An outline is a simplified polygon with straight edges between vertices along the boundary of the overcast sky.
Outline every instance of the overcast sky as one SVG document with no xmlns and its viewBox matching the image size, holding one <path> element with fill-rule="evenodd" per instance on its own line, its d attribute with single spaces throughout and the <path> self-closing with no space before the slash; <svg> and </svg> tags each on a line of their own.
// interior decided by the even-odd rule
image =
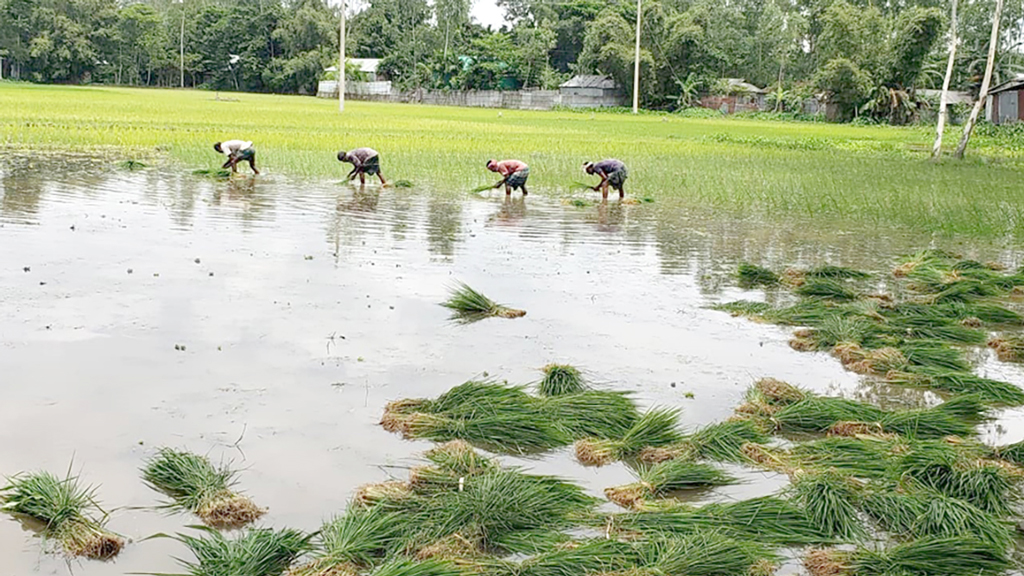
<svg viewBox="0 0 1024 576">
<path fill-rule="evenodd" d="M 505 23 L 503 11 L 497 6 L 494 0 L 474 0 L 471 11 L 472 18 L 484 26 L 489 26 L 496 29 L 501 27 Z"/>
</svg>

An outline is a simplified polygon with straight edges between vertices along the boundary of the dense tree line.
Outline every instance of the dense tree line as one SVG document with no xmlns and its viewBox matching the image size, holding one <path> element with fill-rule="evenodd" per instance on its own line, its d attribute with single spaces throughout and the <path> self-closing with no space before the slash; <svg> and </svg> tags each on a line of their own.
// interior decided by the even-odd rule
<svg viewBox="0 0 1024 576">
<path fill-rule="evenodd" d="M 674 108 L 692 105 L 699 94 L 735 90 L 723 78 L 741 78 L 770 90 L 769 103 L 778 110 L 792 110 L 809 94 L 826 94 L 842 116 L 867 115 L 899 124 L 911 119 L 920 105 L 915 89 L 941 86 L 950 0 L 643 0 L 641 55 L 641 98 L 647 108 Z M 321 0 L 7 0 L 0 0 L 0 52 L 5 76 L 38 82 L 184 86 L 266 92 L 311 93 L 337 56 L 339 13 Z M 349 56 L 383 58 L 380 71 L 401 88 L 481 89 L 552 88 L 576 72 L 609 74 L 628 91 L 632 88 L 636 3 L 618 0 L 498 0 L 508 22 L 497 31 L 470 21 L 470 0 L 370 0 L 349 13 Z M 993 0 L 960 1 L 960 43 L 952 88 L 976 91 L 985 62 Z M 995 80 L 1011 78 L 1020 63 L 1024 2 L 1007 3 Z"/>
</svg>

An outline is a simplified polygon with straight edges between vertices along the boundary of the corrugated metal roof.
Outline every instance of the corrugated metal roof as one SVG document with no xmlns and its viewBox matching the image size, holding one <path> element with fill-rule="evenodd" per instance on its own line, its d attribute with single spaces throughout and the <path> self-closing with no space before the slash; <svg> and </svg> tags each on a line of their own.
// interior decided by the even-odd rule
<svg viewBox="0 0 1024 576">
<path fill-rule="evenodd" d="M 1024 87 L 1024 78 L 1018 78 L 999 85 L 989 90 L 989 94 L 993 94 L 1007 91 L 1011 90 L 1015 90 Z"/>
<path fill-rule="evenodd" d="M 744 79 L 734 78 L 727 79 L 730 86 L 740 88 L 749 93 L 767 93 L 767 91 L 747 82 Z"/>
<path fill-rule="evenodd" d="M 559 86 L 562 88 L 585 88 L 614 89 L 617 87 L 615 81 L 607 76 L 597 75 L 577 75 Z"/>
</svg>

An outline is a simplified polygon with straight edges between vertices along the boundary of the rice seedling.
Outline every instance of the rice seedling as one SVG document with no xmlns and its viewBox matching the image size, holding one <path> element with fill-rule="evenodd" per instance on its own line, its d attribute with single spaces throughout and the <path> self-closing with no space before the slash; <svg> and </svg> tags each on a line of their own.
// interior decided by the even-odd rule
<svg viewBox="0 0 1024 576">
<path fill-rule="evenodd" d="M 392 185 L 397 188 L 411 188 L 415 185 L 410 180 L 404 179 L 399 179 L 392 182 Z"/>
<path fill-rule="evenodd" d="M 606 488 L 604 493 L 609 500 L 625 508 L 637 508 L 647 499 L 663 497 L 672 492 L 691 489 L 725 485 L 735 483 L 736 478 L 725 472 L 708 464 L 698 463 L 680 459 L 673 459 L 652 466 L 642 467 L 637 474 L 639 481 L 628 485 Z"/>
<path fill-rule="evenodd" d="M 1024 441 L 999 447 L 994 450 L 995 455 L 999 458 L 1019 466 L 1024 466 Z"/>
<path fill-rule="evenodd" d="M 886 381 L 937 390 L 954 394 L 973 394 L 986 404 L 1001 406 L 1018 406 L 1024 403 L 1024 390 L 1010 383 L 981 377 L 968 372 L 960 372 L 924 367 L 914 367 L 910 373 L 896 370 L 886 373 Z"/>
<path fill-rule="evenodd" d="M 383 507 L 370 507 L 352 506 L 343 515 L 325 523 L 318 533 L 318 545 L 315 552 L 308 561 L 290 570 L 287 576 L 336 576 L 340 573 L 354 574 L 362 568 L 371 566 L 401 549 L 409 532 L 413 530 L 411 523 L 415 520 L 404 512 L 389 510 Z"/>
<path fill-rule="evenodd" d="M 741 316 L 751 318 L 757 318 L 773 309 L 772 305 L 764 302 L 742 301 L 736 301 L 713 305 L 712 309 L 729 313 L 733 316 Z"/>
<path fill-rule="evenodd" d="M 829 437 L 798 443 L 789 450 L 788 457 L 792 459 L 792 466 L 811 469 L 824 470 L 831 469 L 840 473 L 860 478 L 883 478 L 888 476 L 892 467 L 892 457 L 902 454 L 908 449 L 906 440 L 898 437 L 859 436 L 855 437 L 830 436 Z"/>
<path fill-rule="evenodd" d="M 146 163 L 130 158 L 125 160 L 118 163 L 118 166 L 123 169 L 131 171 L 143 169 L 149 166 Z"/>
<path fill-rule="evenodd" d="M 453 310 L 452 320 L 461 323 L 471 323 L 489 317 L 514 318 L 525 316 L 526 311 L 510 308 L 499 304 L 465 284 L 460 282 L 453 286 L 450 290 L 450 297 L 440 305 Z"/>
<path fill-rule="evenodd" d="M 232 174 L 229 170 L 223 169 L 197 169 L 192 172 L 193 175 L 220 180 L 226 180 L 230 178 Z"/>
<path fill-rule="evenodd" d="M 380 566 L 368 576 L 463 576 L 466 572 L 453 563 L 432 559 L 420 560 L 396 559 Z"/>
<path fill-rule="evenodd" d="M 496 572 L 510 576 L 585 576 L 593 574 L 605 574 L 627 569 L 637 565 L 641 556 L 634 546 L 612 539 L 589 539 L 580 541 L 574 541 L 507 566 Z"/>
<path fill-rule="evenodd" d="M 923 486 L 970 503 L 982 510 L 1000 517 L 1010 516 L 1015 504 L 1021 501 L 1020 487 L 1024 478 L 1020 470 L 1005 465 L 999 462 L 985 459 L 985 451 L 975 446 L 942 441 L 920 442 L 911 450 L 898 458 L 894 464 L 894 472 L 907 479 L 911 479 Z"/>
<path fill-rule="evenodd" d="M 885 531 L 904 540 L 928 536 L 935 537 L 964 537 L 978 539 L 1004 551 L 1012 544 L 1014 537 L 1012 524 L 981 510 L 967 502 L 928 490 L 903 491 L 887 489 L 866 495 L 862 502 L 862 507 Z"/>
<path fill-rule="evenodd" d="M 620 459 L 636 456 L 645 448 L 667 446 L 678 442 L 683 438 L 677 427 L 679 409 L 654 408 L 650 410 L 640 417 L 621 439 L 584 438 L 575 443 L 576 458 L 581 463 L 588 466 L 601 466 Z"/>
<path fill-rule="evenodd" d="M 855 576 L 885 576 L 895 574 L 905 574 L 917 576 L 947 576 L 953 574 L 970 574 L 979 576 L 1001 574 L 1013 565 L 1006 552 L 988 543 L 969 537 L 926 537 L 887 548 L 872 549 L 860 548 L 853 552 L 850 558 L 850 569 Z"/>
<path fill-rule="evenodd" d="M 495 189 L 495 186 L 492 184 L 483 184 L 485 185 L 480 185 L 472 189 L 471 192 L 478 193 L 486 191 Z"/>
<path fill-rule="evenodd" d="M 902 343 L 898 346 L 910 364 L 914 365 L 953 371 L 967 372 L 971 371 L 971 366 L 960 351 L 950 347 L 943 342 L 928 340 L 910 340 Z"/>
<path fill-rule="evenodd" d="M 412 438 L 423 438 L 435 441 L 446 441 L 454 439 L 466 440 L 492 450 L 519 454 L 540 452 L 569 444 L 573 437 L 557 422 L 553 421 L 539 408 L 529 405 L 520 410 L 508 409 L 496 414 L 486 414 L 464 419 L 457 419 L 431 414 L 416 414 L 408 421 L 405 436 Z"/>
<path fill-rule="evenodd" d="M 0 510 L 29 517 L 44 524 L 43 536 L 58 541 L 67 555 L 104 560 L 112 558 L 120 552 L 125 543 L 123 538 L 105 529 L 106 514 L 95 500 L 95 489 L 80 484 L 78 477 L 68 474 L 62 479 L 48 472 L 42 471 L 16 475 L 8 479 L 8 484 L 0 489 Z"/>
<path fill-rule="evenodd" d="M 857 506 L 859 500 L 858 489 L 861 487 L 850 478 L 833 471 L 799 475 L 792 487 L 794 501 L 803 507 L 811 521 L 825 534 L 844 541 L 865 539 L 867 533 L 858 515 Z"/>
<path fill-rule="evenodd" d="M 750 443 L 762 443 L 768 441 L 768 436 L 751 420 L 730 420 L 705 426 L 686 436 L 680 443 L 661 447 L 645 447 L 637 456 L 638 460 L 650 464 L 654 464 L 676 458 L 699 459 L 726 462 L 744 462 L 743 446 Z"/>
<path fill-rule="evenodd" d="M 496 461 L 484 457 L 477 453 L 470 444 L 459 440 L 454 440 L 433 448 L 425 453 L 425 457 L 435 465 L 431 466 L 421 466 L 413 468 L 410 473 L 409 485 L 417 492 L 429 494 L 439 491 L 458 489 L 464 482 L 466 477 L 481 475 L 496 470 L 499 465 Z"/>
<path fill-rule="evenodd" d="M 570 365 L 550 364 L 543 368 L 544 376 L 536 388 L 541 396 L 558 396 L 582 392 L 589 389 L 580 370 Z"/>
<path fill-rule="evenodd" d="M 190 576 L 223 576 L 236 574 L 250 576 L 280 576 L 298 556 L 312 549 L 311 537 L 293 529 L 274 530 L 270 529 L 250 529 L 233 538 L 228 538 L 213 529 L 206 529 L 201 537 L 180 534 L 173 537 L 188 547 L 195 557 L 195 561 L 178 560 Z"/>
<path fill-rule="evenodd" d="M 830 278 L 808 278 L 799 286 L 794 289 L 795 293 L 801 296 L 841 302 L 851 301 L 857 299 L 857 293 L 838 280 Z"/>
<path fill-rule="evenodd" d="M 774 496 L 765 496 L 729 503 L 719 503 L 707 504 L 698 508 L 683 507 L 668 511 L 646 511 L 625 513 L 612 516 L 609 522 L 614 529 L 628 532 L 669 536 L 687 535 L 700 530 L 715 531 L 734 538 L 751 540 L 768 544 L 787 545 L 803 545 L 833 542 L 833 538 L 825 534 L 811 522 L 804 510 L 788 500 Z"/>
<path fill-rule="evenodd" d="M 746 288 L 752 288 L 760 286 L 774 286 L 780 284 L 780 279 L 778 275 L 766 268 L 747 263 L 740 263 L 737 274 L 740 286 Z"/>
<path fill-rule="evenodd" d="M 832 265 L 823 265 L 806 271 L 805 276 L 809 278 L 851 279 L 860 280 L 870 278 L 870 274 L 851 268 Z"/>
<path fill-rule="evenodd" d="M 586 438 L 615 439 L 625 437 L 640 417 L 639 411 L 628 393 L 590 390 L 583 392 L 540 399 L 540 410 L 548 416 L 553 423 L 563 430 L 571 439 Z"/>
<path fill-rule="evenodd" d="M 773 566 L 778 560 L 777 556 L 762 543 L 736 539 L 710 531 L 700 531 L 681 537 L 655 540 L 641 547 L 642 557 L 640 564 L 644 570 L 657 574 L 685 574 L 689 576 L 734 576 L 742 574 L 751 574 L 754 566 Z"/>
<path fill-rule="evenodd" d="M 997 357 L 1000 361 L 1007 362 L 1024 362 L 1024 336 L 1013 334 L 1007 334 L 1002 336 L 994 337 L 987 342 L 988 346 L 994 350 Z"/>
<path fill-rule="evenodd" d="M 173 506 L 196 514 L 206 525 L 218 528 L 237 528 L 253 522 L 264 514 L 265 510 L 258 507 L 247 497 L 232 491 L 237 474 L 226 466 L 216 467 L 204 456 L 162 447 L 156 455 L 147 461 L 142 470 L 143 479 L 150 487 L 171 497 L 173 501 Z"/>
</svg>

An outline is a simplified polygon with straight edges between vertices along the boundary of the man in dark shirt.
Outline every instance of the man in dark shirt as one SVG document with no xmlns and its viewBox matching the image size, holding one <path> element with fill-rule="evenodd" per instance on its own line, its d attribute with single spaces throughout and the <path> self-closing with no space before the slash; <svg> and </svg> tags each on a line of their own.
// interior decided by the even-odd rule
<svg viewBox="0 0 1024 576">
<path fill-rule="evenodd" d="M 601 190 L 603 199 L 607 199 L 609 185 L 619 192 L 620 199 L 624 197 L 624 183 L 628 175 L 628 171 L 624 163 L 616 159 L 606 159 L 595 163 L 589 161 L 583 165 L 585 173 L 599 175 L 602 179 L 600 183 L 592 188 L 594 191 Z"/>
<path fill-rule="evenodd" d="M 354 168 L 347 176 L 350 181 L 358 174 L 361 184 L 365 184 L 365 175 L 377 175 L 382 185 L 387 185 L 380 168 L 379 155 L 377 151 L 367 147 L 363 147 L 347 152 L 343 151 L 339 151 L 337 157 L 339 161 L 353 164 Z"/>
</svg>

